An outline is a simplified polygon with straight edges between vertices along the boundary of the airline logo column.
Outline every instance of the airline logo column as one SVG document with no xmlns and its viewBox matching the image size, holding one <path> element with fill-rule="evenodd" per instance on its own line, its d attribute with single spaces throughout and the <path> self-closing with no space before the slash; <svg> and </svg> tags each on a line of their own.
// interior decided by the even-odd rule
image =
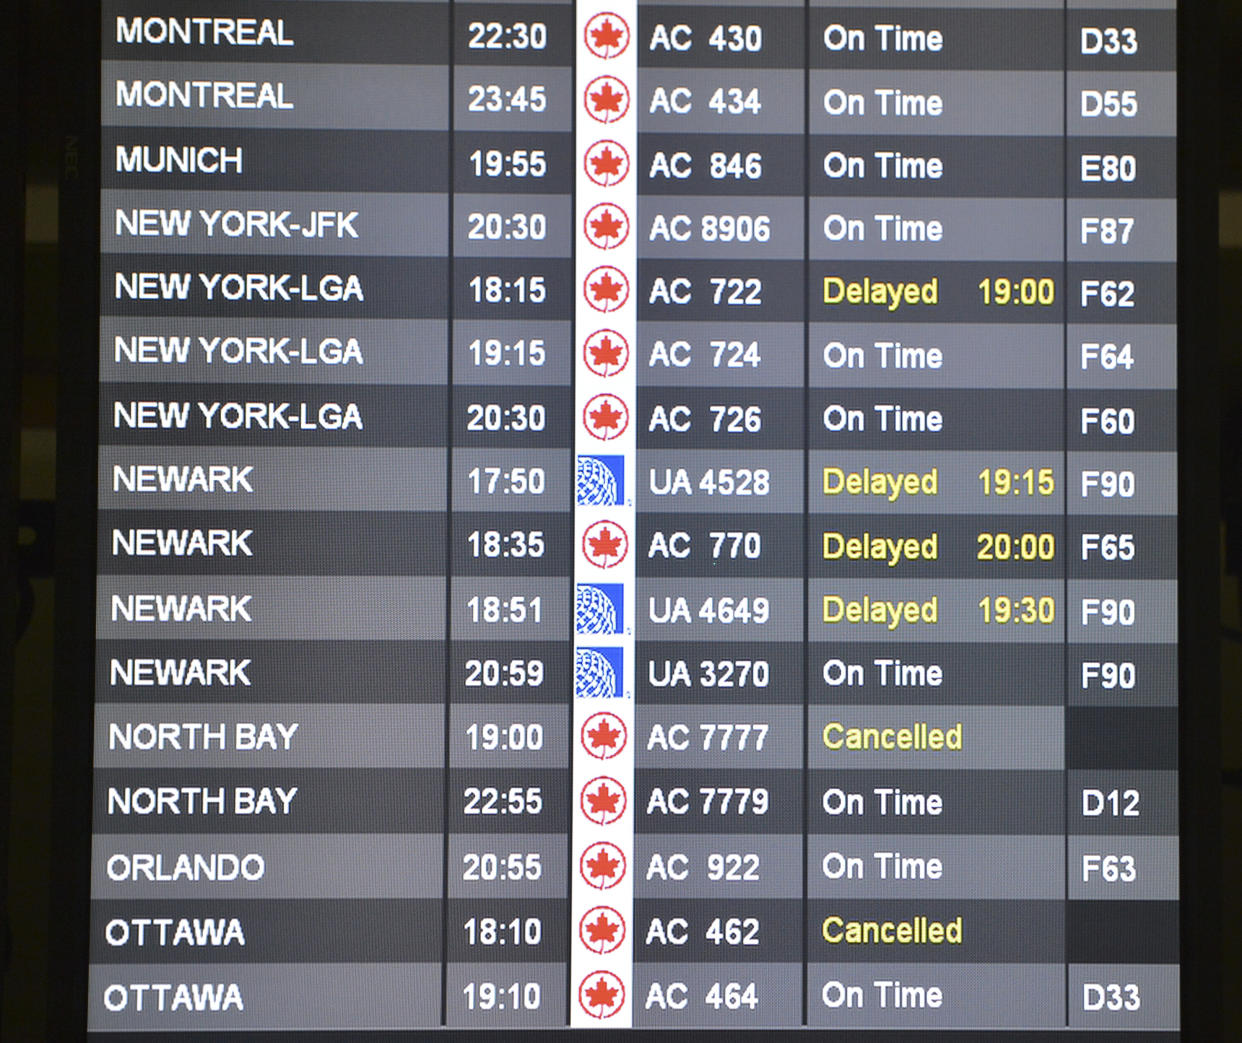
<svg viewBox="0 0 1242 1043">
<path fill-rule="evenodd" d="M 634 621 L 635 369 L 630 356 L 636 341 L 636 140 L 637 60 L 632 35 L 637 25 L 636 1 L 578 4 L 577 83 L 576 375 L 575 646 L 571 924 L 571 1025 L 620 1027 L 631 1026 L 632 906 L 634 859 L 633 759 Z"/>
</svg>

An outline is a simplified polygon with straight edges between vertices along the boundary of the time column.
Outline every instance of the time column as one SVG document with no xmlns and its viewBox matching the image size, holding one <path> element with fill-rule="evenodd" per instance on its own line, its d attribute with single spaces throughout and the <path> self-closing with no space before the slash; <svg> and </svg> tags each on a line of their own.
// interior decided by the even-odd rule
<svg viewBox="0 0 1242 1043">
<path fill-rule="evenodd" d="M 1178 1026 L 1177 661 L 1176 302 L 1176 15 L 1172 1 L 1099 10 L 1075 0 L 1067 11 L 1067 198 L 1066 225 L 1069 303 L 1066 348 L 1067 397 L 1069 654 L 1066 731 L 1068 1020 L 1079 1027 L 1172 1029 Z"/>
<path fill-rule="evenodd" d="M 450 596 L 445 1023 L 450 1026 L 551 1026 L 566 1021 L 568 771 L 571 545 L 572 343 L 572 170 L 573 6 L 567 3 L 455 3 L 453 7 L 453 269 Z"/>
<path fill-rule="evenodd" d="M 447 3 L 254 3 L 241 19 L 211 3 L 185 18 L 131 4 L 107 5 L 103 26 L 98 645 L 90 999 L 90 1028 L 116 1031 L 400 1028 L 438 1024 L 441 1010 L 442 807 L 443 768 L 448 202 Z"/>
<path fill-rule="evenodd" d="M 785 3 L 639 6 L 639 99 L 638 546 L 636 722 L 635 1026 L 797 1026 L 802 1023 L 803 811 L 803 626 L 804 198 L 804 7 Z"/>
</svg>

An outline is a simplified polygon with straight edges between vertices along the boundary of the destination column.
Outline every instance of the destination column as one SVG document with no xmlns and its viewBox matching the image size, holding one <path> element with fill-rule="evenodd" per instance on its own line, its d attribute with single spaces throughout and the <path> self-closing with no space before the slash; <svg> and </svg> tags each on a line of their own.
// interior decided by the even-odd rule
<svg viewBox="0 0 1242 1043">
<path fill-rule="evenodd" d="M 394 1028 L 439 1024 L 441 1008 L 447 314 L 447 4 L 250 3 L 245 17 L 157 17 L 132 4 L 106 5 L 103 27 L 103 156 L 97 689 L 90 1020 L 92 1030 Z"/>
<path fill-rule="evenodd" d="M 1062 214 L 1062 11 L 1033 4 L 924 5 L 906 10 L 874 3 L 814 4 L 811 10 L 810 392 L 808 485 L 809 663 L 808 1022 L 818 1026 L 967 1029 L 1056 1026 L 1064 1023 L 1063 651 Z"/>
</svg>

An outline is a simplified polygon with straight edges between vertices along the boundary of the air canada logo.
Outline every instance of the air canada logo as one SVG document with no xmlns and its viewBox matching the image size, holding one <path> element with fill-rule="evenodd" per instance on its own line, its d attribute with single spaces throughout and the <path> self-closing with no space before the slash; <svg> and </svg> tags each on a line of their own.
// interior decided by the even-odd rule
<svg viewBox="0 0 1242 1043">
<path fill-rule="evenodd" d="M 624 370 L 630 358 L 630 351 L 627 339 L 616 331 L 609 329 L 602 329 L 591 334 L 584 343 L 583 360 L 592 373 L 602 378 L 612 377 Z"/>
<path fill-rule="evenodd" d="M 590 146 L 585 155 L 584 168 L 589 179 L 597 185 L 607 188 L 618 184 L 623 181 L 629 172 L 630 162 L 627 150 L 617 142 L 609 140 L 601 140 Z"/>
<path fill-rule="evenodd" d="M 603 520 L 592 523 L 583 533 L 582 547 L 584 556 L 591 564 L 603 569 L 615 567 L 623 561 L 628 551 L 628 537 L 624 528 L 612 521 Z"/>
<path fill-rule="evenodd" d="M 630 223 L 627 214 L 622 208 L 611 203 L 600 203 L 590 208 L 585 216 L 583 225 L 584 233 L 591 244 L 600 249 L 612 249 L 621 245 L 628 236 Z"/>
<path fill-rule="evenodd" d="M 598 122 L 607 124 L 616 122 L 627 114 L 630 103 L 629 90 L 621 80 L 611 75 L 603 75 L 596 78 L 589 83 L 584 93 L 584 102 L 588 114 Z"/>
<path fill-rule="evenodd" d="M 613 824 L 623 816 L 627 806 L 627 798 L 625 789 L 619 781 L 607 776 L 598 776 L 583 786 L 580 796 L 580 809 L 586 818 L 597 825 L 604 826 Z"/>
<path fill-rule="evenodd" d="M 626 860 L 623 852 L 617 845 L 607 842 L 598 842 L 588 846 L 581 856 L 579 864 L 580 875 L 593 888 L 604 890 L 614 887 L 624 878 L 626 870 Z"/>
<path fill-rule="evenodd" d="M 620 947 L 626 937 L 626 926 L 624 918 L 615 908 L 601 904 L 589 910 L 581 917 L 579 925 L 579 937 L 584 946 L 594 952 L 601 955 L 615 951 Z"/>
<path fill-rule="evenodd" d="M 601 393 L 592 397 L 586 404 L 583 411 L 583 422 L 588 432 L 598 439 L 606 441 L 616 439 L 627 430 L 629 419 L 629 411 L 624 401 L 614 394 L 608 393 Z"/>
<path fill-rule="evenodd" d="M 592 270 L 584 281 L 583 290 L 586 301 L 595 310 L 606 313 L 615 311 L 624 306 L 628 299 L 629 291 L 629 279 L 617 268 L 610 265 L 601 265 Z"/>
<path fill-rule="evenodd" d="M 608 971 L 597 971 L 584 978 L 579 987 L 578 996 L 580 1005 L 590 1016 L 601 1019 L 606 1019 L 618 1013 L 624 1004 L 625 996 L 624 984 L 616 974 Z"/>
<path fill-rule="evenodd" d="M 627 22 L 619 16 L 610 12 L 596 13 L 587 23 L 584 32 L 584 39 L 587 47 L 596 57 L 606 60 L 617 57 L 625 51 L 630 41 L 630 32 Z"/>
<path fill-rule="evenodd" d="M 580 737 L 582 745 L 588 754 L 600 760 L 608 760 L 618 755 L 625 748 L 627 741 L 627 729 L 621 718 L 614 713 L 603 711 L 591 715 L 582 726 Z"/>
</svg>

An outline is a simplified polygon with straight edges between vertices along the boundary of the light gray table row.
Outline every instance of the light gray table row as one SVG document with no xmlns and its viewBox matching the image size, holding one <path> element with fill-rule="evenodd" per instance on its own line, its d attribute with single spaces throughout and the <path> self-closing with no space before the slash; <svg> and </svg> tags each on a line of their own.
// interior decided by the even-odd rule
<svg viewBox="0 0 1242 1043">
<path fill-rule="evenodd" d="M 810 198 L 808 214 L 800 197 L 682 197 L 640 196 L 638 211 L 638 256 L 645 258 L 742 258 L 794 259 L 803 257 L 808 242 L 811 259 L 936 259 L 986 261 L 1170 261 L 1176 259 L 1176 200 L 1108 200 L 971 198 L 919 198 L 915 189 L 910 198 Z"/>
<path fill-rule="evenodd" d="M 440 963 L 392 964 L 240 964 L 222 968 L 217 965 L 93 965 L 90 972 L 88 1026 L 91 1031 L 213 1031 L 388 1029 L 438 1028 L 441 1023 L 442 971 Z M 565 967 L 563 963 L 529 964 L 449 964 L 446 1019 L 449 1025 L 546 1027 L 566 1024 Z M 483 1009 L 479 986 L 484 981 L 504 990 L 517 981 L 518 1006 L 492 996 L 489 1009 Z"/>
<path fill-rule="evenodd" d="M 445 474 L 447 453 L 444 449 L 213 447 L 100 447 L 98 476 L 100 509 L 137 508 L 198 511 L 210 509 L 281 510 L 304 508 L 310 510 L 445 510 Z M 562 449 L 455 449 L 451 500 L 457 510 L 502 512 L 570 510 L 572 481 L 570 452 Z"/>
<path fill-rule="evenodd" d="M 442 968 L 437 964 L 299 964 L 235 965 L 223 976 L 215 966 L 187 965 L 171 968 L 159 965 L 93 966 L 90 974 L 89 1025 L 95 1031 L 423 1028 L 438 1026 Z M 1067 1003 L 1065 964 L 911 965 L 887 964 L 810 965 L 807 969 L 808 1022 L 823 1027 L 986 1029 L 1065 1026 Z M 802 989 L 798 964 L 650 964 L 638 964 L 628 1000 L 637 1026 L 692 1027 L 789 1027 L 801 1025 Z M 555 1027 L 566 1022 L 565 970 L 563 964 L 453 964 L 448 970 L 448 1025 Z M 1178 971 L 1174 965 L 1074 965 L 1068 966 L 1069 1024 L 1075 1027 L 1169 1029 L 1179 1024 Z M 507 988 L 517 982 L 518 1009 L 469 1010 L 481 981 Z M 217 999 L 215 1009 L 193 997 L 208 981 Z M 1120 998 L 1120 1010 L 1109 1009 L 1112 988 Z"/>
<path fill-rule="evenodd" d="M 442 767 L 445 763 L 444 710 L 433 703 L 266 704 L 260 701 L 243 704 L 198 702 L 100 704 L 95 715 L 95 764 L 107 767 Z M 469 703 L 449 707 L 449 767 L 565 767 L 568 763 L 570 709 L 566 705 L 542 703 L 507 704 Z"/>
<path fill-rule="evenodd" d="M 1056 581 L 895 580 L 813 580 L 807 592 L 797 579 L 646 579 L 637 583 L 635 629 L 640 640 L 775 640 L 800 630 L 805 610 L 812 639 L 919 641 L 973 641 L 1062 642 L 1134 643 L 1175 641 L 1177 619 L 1176 582 L 1154 580 L 1069 581 L 1068 590 Z M 444 577 L 275 577 L 110 575 L 99 579 L 95 625 L 100 638 L 261 639 L 348 640 L 385 638 L 411 640 L 446 637 L 456 640 L 555 640 L 567 636 L 570 614 L 568 580 L 536 577 L 452 578 L 451 631 L 443 624 Z M 981 599 L 1011 598 L 1014 619 L 998 604 L 980 606 Z M 618 617 L 618 633 L 629 625 Z"/>
<path fill-rule="evenodd" d="M 727 900 L 802 895 L 805 860 L 808 898 L 921 898 L 1154 900 L 1178 899 L 1178 842 L 1176 836 L 1078 836 L 856 834 L 832 836 L 812 833 L 805 840 L 798 834 L 689 836 L 637 835 L 635 896 L 639 898 Z"/>
<path fill-rule="evenodd" d="M 638 322 L 637 380 L 640 387 L 801 387 L 808 372 L 811 387 L 873 388 L 944 387 L 993 389 L 1026 388 L 1173 389 L 1176 385 L 1176 327 L 1167 325 L 1064 326 L 1060 323 L 999 325 L 885 322 L 863 323 L 770 323 Z"/>
<path fill-rule="evenodd" d="M 807 968 L 807 1024 L 823 1028 L 968 1029 L 1063 1028 L 1067 1023 L 1067 967 L 1063 964 L 918 964 L 811 964 Z M 639 963 L 633 985 L 637 1004 L 634 1014 L 635 1026 L 739 1028 L 801 1026 L 801 989 L 789 979 L 790 964 L 669 964 Z M 1074 1027 L 1117 1028 L 1176 1028 L 1179 1022 L 1179 968 L 1171 965 L 1069 965 L 1068 974 L 1070 996 L 1068 1024 Z M 1135 1010 L 1123 1010 L 1087 1009 L 1110 984 L 1133 985 L 1141 1000 Z M 731 995 L 732 1006 L 725 1007 L 724 995 Z"/>
<path fill-rule="evenodd" d="M 640 70 L 635 98 L 644 131 L 692 133 L 800 133 L 808 105 L 811 132 L 998 135 L 1155 136 L 1176 133 L 1176 75 L 1170 72 L 1035 72 L 812 70 L 807 99 L 803 70 Z M 102 63 L 101 122 L 106 126 L 168 126 L 387 129 L 448 129 L 448 66 L 246 64 L 243 78 L 232 63 L 196 63 L 192 77 L 168 76 L 171 67 L 152 62 L 108 61 Z M 454 130 L 568 130 L 576 100 L 568 68 L 459 66 L 455 68 Z M 713 107 L 708 103 L 717 89 L 741 88 L 736 104 Z M 1104 92 L 1135 91 L 1136 106 L 1118 109 Z M 530 104 L 533 87 L 541 88 L 544 102 Z M 754 104 L 741 104 L 754 89 Z"/>
<path fill-rule="evenodd" d="M 1090 200 L 971 198 L 811 198 L 808 216 L 801 197 L 641 197 L 634 233 L 642 258 L 802 258 L 808 237 L 813 259 L 897 259 L 1169 261 L 1176 257 L 1175 200 Z M 100 239 L 105 252 L 345 256 L 548 257 L 569 255 L 574 236 L 570 196 L 453 195 L 455 228 L 449 240 L 449 194 L 178 191 L 132 189 L 102 193 Z"/>
<path fill-rule="evenodd" d="M 145 576 L 112 576 L 98 583 L 96 626 L 100 639 L 124 636 L 197 638 L 341 640 L 379 638 L 413 640 L 451 636 L 455 640 L 555 640 L 568 637 L 570 595 L 567 578 L 452 578 L 451 629 L 445 630 L 445 577 L 180 577 L 177 581 Z M 497 596 L 508 603 L 498 607 L 496 620 L 483 599 Z M 525 598 L 523 610 L 515 600 Z"/>
<path fill-rule="evenodd" d="M 101 124 L 107 126 L 178 127 L 245 127 L 421 130 L 449 129 L 449 65 L 404 66 L 363 64 L 248 63 L 194 62 L 192 73 L 184 64 L 135 61 L 102 61 Z M 458 66 L 454 68 L 455 93 L 451 126 L 456 130 L 571 130 L 574 104 L 571 68 Z M 531 94 L 534 87 L 542 89 L 541 103 Z"/>
<path fill-rule="evenodd" d="M 444 895 L 444 838 L 442 833 L 400 834 L 182 834 L 178 836 L 110 834 L 94 835 L 91 866 L 92 896 L 98 899 L 172 899 L 387 898 L 438 898 Z M 457 833 L 450 835 L 448 877 L 450 898 L 564 898 L 567 894 L 567 838 L 562 834 Z"/>
<path fill-rule="evenodd" d="M 1176 78 L 1173 72 L 990 72 L 955 70 L 812 70 L 806 78 L 802 70 L 685 69 L 673 70 L 641 68 L 638 76 L 641 132 L 782 134 L 801 132 L 807 116 L 811 133 L 858 134 L 1070 136 L 1074 137 L 1173 136 L 1176 128 Z M 1122 105 L 1120 91 L 1134 91 L 1133 104 Z M 723 88 L 720 104 L 713 107 L 710 99 Z"/>
<path fill-rule="evenodd" d="M 807 370 L 813 387 L 872 387 L 1173 389 L 1176 385 L 1176 327 L 1165 325 L 881 323 L 784 323 L 640 322 L 632 356 L 639 386 L 758 387 L 801 387 Z M 106 317 L 101 319 L 100 374 L 103 381 L 190 383 L 433 384 L 447 380 L 447 320 L 375 320 Z M 564 385 L 570 383 L 573 359 L 569 323 L 551 320 L 454 320 L 454 386 Z"/>
<path fill-rule="evenodd" d="M 668 579 L 642 578 L 635 587 L 638 640 L 700 640 L 704 641 L 777 640 L 801 628 L 804 601 L 810 640 L 871 640 L 941 642 L 1001 640 L 1019 642 L 1132 644 L 1175 641 L 1177 625 L 1177 584 L 1170 580 L 1107 580 L 1056 582 L 1028 580 L 991 581 L 943 579 L 811 580 L 805 592 L 802 581 L 794 579 Z M 998 598 L 1010 598 L 1013 618 L 1006 618 L 1007 608 L 995 603 Z"/>
<path fill-rule="evenodd" d="M 1079 515 L 1176 514 L 1176 454 L 1163 452 L 1131 453 L 1121 451 L 1052 453 L 912 450 L 906 451 L 813 450 L 806 454 L 796 450 L 650 450 L 638 451 L 638 510 L 727 513 L 802 512 L 803 466 L 809 486 L 809 513 Z M 1040 469 L 1051 469 L 1055 489 L 1049 495 L 1012 493 L 1004 497 L 984 493 L 980 472 L 1000 468 L 1025 477 L 1018 481 L 1023 491 L 1036 482 Z M 1063 464 L 1068 459 L 1068 483 Z"/>
<path fill-rule="evenodd" d="M 448 319 L 226 319 L 218 317 L 159 318 L 111 316 L 100 319 L 100 380 L 106 382 L 373 384 L 438 384 L 448 380 Z M 453 321 L 453 386 L 554 386 L 572 383 L 571 323 L 553 320 L 458 320 Z"/>
<path fill-rule="evenodd" d="M 1010 706 L 954 705 L 950 693 L 940 705 L 814 704 L 804 734 L 804 708 L 795 704 L 641 705 L 637 708 L 635 761 L 638 768 L 786 768 L 803 763 L 803 746 L 811 768 L 1056 770 L 1064 767 L 1064 710 L 1057 706 Z M 160 709 L 149 704 L 102 704 L 95 719 L 95 763 L 103 767 L 183 768 L 204 767 L 442 767 L 445 763 L 442 711 L 433 704 L 256 704 L 185 703 Z M 450 707 L 449 767 L 565 767 L 568 759 L 568 708 L 562 705 L 522 704 L 516 707 L 472 703 Z M 860 731 L 876 730 L 860 749 Z"/>
<path fill-rule="evenodd" d="M 567 257 L 574 247 L 571 195 L 513 195 L 457 193 L 451 197 L 455 224 L 449 237 L 449 193 L 356 193 L 184 191 L 130 189 L 105 191 L 101 198 L 100 240 L 104 252 L 343 256 L 442 256 L 467 257 Z"/>
<path fill-rule="evenodd" d="M 803 894 L 803 865 L 810 898 L 909 898 L 1175 900 L 1178 893 L 1178 843 L 1175 835 L 1110 835 L 810 834 L 805 841 L 800 833 L 685 835 L 640 833 L 634 836 L 632 879 L 637 899 L 711 899 L 795 898 Z M 443 894 L 441 834 L 120 836 L 96 835 L 92 857 L 92 893 L 97 899 L 169 900 L 317 898 L 440 898 Z M 566 837 L 553 834 L 451 835 L 448 872 L 449 898 L 566 898 Z"/>
</svg>

